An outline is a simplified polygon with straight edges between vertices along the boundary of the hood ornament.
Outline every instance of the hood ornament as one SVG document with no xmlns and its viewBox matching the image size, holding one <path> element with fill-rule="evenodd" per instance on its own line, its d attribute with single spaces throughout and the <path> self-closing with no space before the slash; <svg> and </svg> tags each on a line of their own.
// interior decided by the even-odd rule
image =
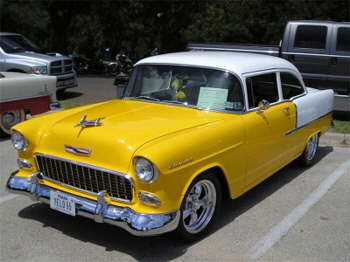
<svg viewBox="0 0 350 262">
<path fill-rule="evenodd" d="M 78 124 L 77 124 L 73 127 L 80 127 L 78 126 L 85 127 L 93 127 L 100 126 L 103 124 L 99 121 L 103 119 L 104 118 L 99 118 L 92 120 L 87 120 L 87 116 L 85 115 L 84 115 Z"/>
</svg>

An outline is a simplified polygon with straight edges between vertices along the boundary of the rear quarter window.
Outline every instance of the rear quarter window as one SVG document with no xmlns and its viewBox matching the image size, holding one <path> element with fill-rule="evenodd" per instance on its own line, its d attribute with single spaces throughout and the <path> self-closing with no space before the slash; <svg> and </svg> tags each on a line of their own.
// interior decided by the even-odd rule
<svg viewBox="0 0 350 262">
<path fill-rule="evenodd" d="M 293 74 L 285 72 L 281 72 L 280 75 L 281 83 L 283 98 L 285 99 L 289 99 L 302 94 L 304 93 L 304 90 L 302 85 L 300 82 Z"/>
</svg>

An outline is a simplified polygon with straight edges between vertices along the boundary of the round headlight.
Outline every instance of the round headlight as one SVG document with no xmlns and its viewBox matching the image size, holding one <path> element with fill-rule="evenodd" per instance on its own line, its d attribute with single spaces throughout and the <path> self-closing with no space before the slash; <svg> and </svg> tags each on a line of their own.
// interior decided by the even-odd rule
<svg viewBox="0 0 350 262">
<path fill-rule="evenodd" d="M 134 159 L 134 169 L 137 176 L 141 181 L 151 183 L 149 182 L 153 182 L 157 176 L 158 172 L 157 168 L 148 160 L 144 158 L 140 157 L 138 157 Z"/>
<path fill-rule="evenodd" d="M 25 151 L 27 149 L 28 143 L 24 137 L 23 135 L 16 131 L 13 131 L 11 136 L 11 140 L 14 148 L 19 151 Z"/>
</svg>

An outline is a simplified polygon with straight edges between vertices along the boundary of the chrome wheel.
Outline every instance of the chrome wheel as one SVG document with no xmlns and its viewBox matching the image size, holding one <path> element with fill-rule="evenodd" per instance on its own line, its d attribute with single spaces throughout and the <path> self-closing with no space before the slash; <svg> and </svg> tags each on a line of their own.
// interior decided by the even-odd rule
<svg viewBox="0 0 350 262">
<path fill-rule="evenodd" d="M 316 153 L 318 145 L 318 134 L 312 136 L 309 140 L 307 144 L 306 151 L 306 159 L 309 161 L 311 161 L 314 157 Z"/>
<path fill-rule="evenodd" d="M 12 111 L 6 112 L 0 115 L 0 128 L 4 133 L 9 134 L 10 134 L 11 130 L 10 132 L 11 127 L 20 122 L 24 120 L 25 120 L 25 114 L 23 110 L 14 110 L 16 111 Z"/>
<path fill-rule="evenodd" d="M 184 227 L 186 231 L 192 234 L 198 233 L 204 229 L 208 224 L 212 218 L 215 211 L 216 203 L 217 199 L 216 198 L 217 193 L 216 188 L 212 181 L 205 179 L 206 180 L 201 180 L 194 184 L 187 195 L 182 211 L 182 220 Z"/>
</svg>

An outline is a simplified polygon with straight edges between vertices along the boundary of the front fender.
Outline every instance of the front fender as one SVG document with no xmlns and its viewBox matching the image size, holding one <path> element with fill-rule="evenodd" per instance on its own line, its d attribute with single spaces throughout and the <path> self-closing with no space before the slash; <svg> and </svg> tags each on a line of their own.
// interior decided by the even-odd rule
<svg viewBox="0 0 350 262">
<path fill-rule="evenodd" d="M 240 122 L 240 116 L 235 116 L 231 119 L 227 119 L 170 135 L 148 143 L 137 150 L 134 156 L 139 156 L 147 158 L 155 164 L 160 172 L 158 179 L 150 184 L 140 182 L 136 180 L 136 188 L 141 191 L 145 191 L 154 194 L 161 199 L 164 210 L 161 211 L 166 212 L 180 208 L 182 199 L 191 183 L 197 176 L 214 167 L 218 167 L 222 170 L 227 182 L 232 196 L 234 191 L 239 191 L 244 184 L 245 163 L 243 150 L 244 136 L 244 132 Z"/>
</svg>

